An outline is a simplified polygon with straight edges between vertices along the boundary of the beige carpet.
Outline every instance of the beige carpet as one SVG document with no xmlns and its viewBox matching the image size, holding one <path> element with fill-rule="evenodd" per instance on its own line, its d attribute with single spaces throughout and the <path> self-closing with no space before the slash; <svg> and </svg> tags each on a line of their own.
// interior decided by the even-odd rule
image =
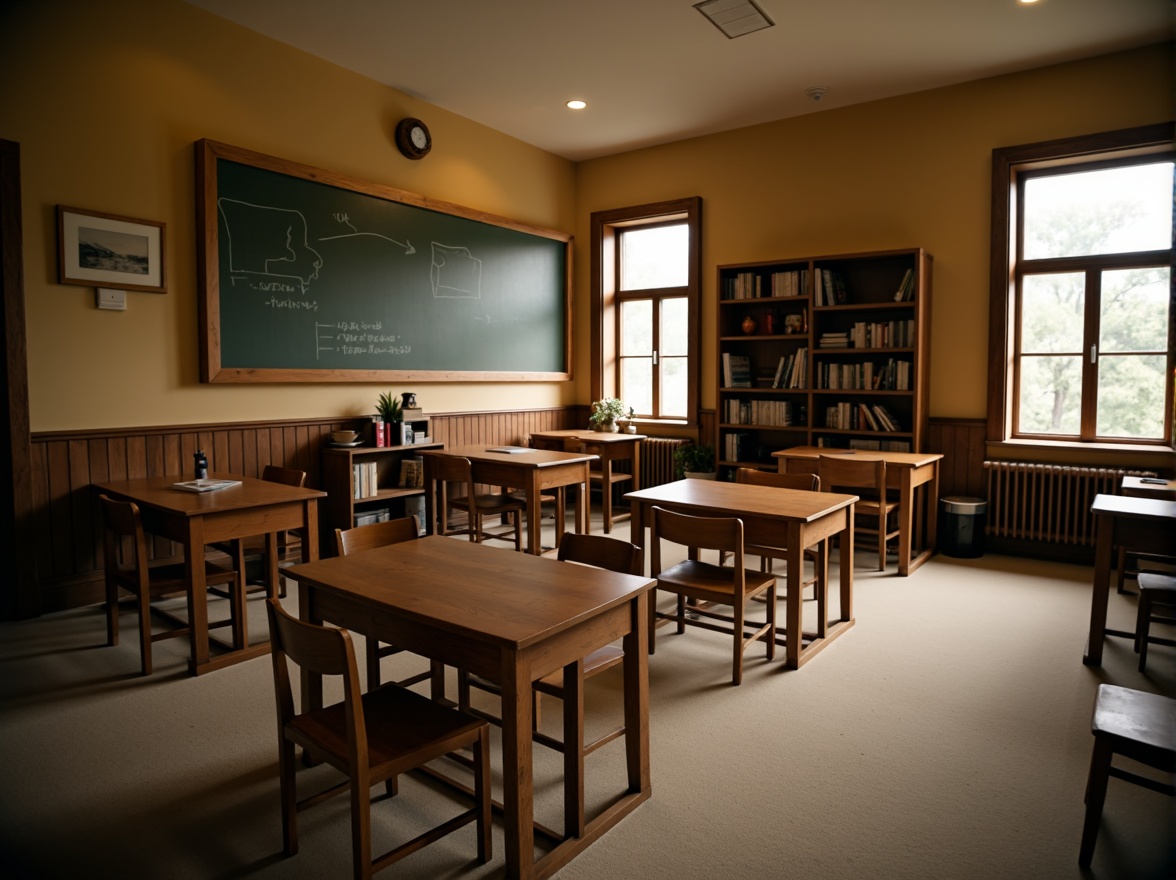
<svg viewBox="0 0 1176 880">
<path fill-rule="evenodd" d="M 798 672 L 750 652 L 741 688 L 729 685 L 729 638 L 692 628 L 682 637 L 661 629 L 650 665 L 652 798 L 558 874 L 564 880 L 812 878 L 1164 878 L 1176 867 L 1176 816 L 1173 799 L 1112 779 L 1093 868 L 1083 873 L 1077 865 L 1094 691 L 1104 681 L 1176 696 L 1176 649 L 1153 647 L 1147 675 L 1138 674 L 1129 641 L 1109 639 L 1102 670 L 1081 664 L 1089 616 L 1091 569 L 988 555 L 975 561 L 938 557 L 908 578 L 869 571 L 875 557 L 863 551 L 856 574 L 856 626 Z M 0 627 L 0 878 L 235 878 L 343 877 L 350 874 L 347 802 L 341 798 L 301 817 L 301 853 L 282 858 L 270 660 L 261 658 L 195 679 L 185 675 L 183 641 L 156 643 L 155 676 L 139 678 L 133 614 L 123 614 L 123 644 L 106 649 L 102 614 L 96 606 Z M 501 878 L 501 827 L 496 824 L 496 857 L 487 867 L 473 865 L 473 829 L 467 828 L 381 874 L 401 878 Z M 444 794 L 407 779 L 399 799 L 376 806 L 376 843 L 390 843 L 453 807 Z M 557 757 L 539 747 L 535 760 L 539 820 L 559 828 L 561 808 Z M 591 799 L 595 804 L 624 782 L 623 746 L 609 746 L 587 760 Z M 605 674 L 588 684 L 589 724 L 610 725 L 619 713 L 617 681 Z M 1135 597 L 1111 595 L 1111 625 L 1133 629 Z M 307 791 L 332 771 L 317 768 L 301 773 Z M 263 606 L 250 601 L 255 626 L 262 628 Z M 558 725 L 556 702 L 545 716 Z M 422 662 L 393 658 L 389 667 Z"/>
</svg>

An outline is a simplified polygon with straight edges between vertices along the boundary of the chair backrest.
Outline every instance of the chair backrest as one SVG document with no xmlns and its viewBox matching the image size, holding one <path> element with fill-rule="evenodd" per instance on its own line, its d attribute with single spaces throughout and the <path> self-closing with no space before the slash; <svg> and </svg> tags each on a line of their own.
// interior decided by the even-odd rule
<svg viewBox="0 0 1176 880">
<path fill-rule="evenodd" d="M 833 492 L 839 487 L 862 488 L 872 489 L 878 497 L 884 496 L 886 485 L 886 463 L 884 459 L 863 459 L 848 455 L 821 455 L 818 462 L 820 479 L 824 491 Z"/>
<path fill-rule="evenodd" d="M 349 749 L 353 759 L 362 752 L 366 758 L 366 737 L 356 661 L 352 639 L 346 630 L 307 623 L 288 614 L 276 598 L 269 598 L 266 603 L 270 635 L 272 663 L 280 733 L 295 714 L 287 657 L 304 672 L 343 677 L 343 690 Z"/>
<path fill-rule="evenodd" d="M 349 529 L 335 529 L 336 547 L 337 554 L 342 556 L 357 552 L 416 539 L 419 533 L 418 523 L 415 516 L 411 515 L 406 517 L 354 527 Z"/>
<path fill-rule="evenodd" d="M 267 481 L 300 488 L 304 486 L 307 478 L 306 472 L 301 470 L 273 465 L 265 465 L 260 479 Z"/>
<path fill-rule="evenodd" d="M 632 543 L 619 539 L 601 535 L 581 534 L 567 532 L 561 537 L 557 555 L 558 560 L 580 563 L 620 573 L 642 575 L 642 570 L 640 549 Z"/>
<path fill-rule="evenodd" d="M 117 572 L 121 558 L 122 538 L 131 538 L 131 552 L 129 557 L 134 559 L 133 570 L 139 573 L 140 580 L 145 578 L 148 566 L 146 542 L 138 506 L 132 502 L 116 500 L 102 493 L 99 498 L 104 524 L 104 541 L 105 567 L 108 572 Z"/>
<path fill-rule="evenodd" d="M 432 456 L 433 472 L 436 480 L 446 483 L 462 483 L 471 484 L 468 492 L 473 495 L 472 482 L 472 465 L 469 459 L 445 454 Z"/>
<path fill-rule="evenodd" d="M 651 571 L 656 575 L 661 569 L 661 543 L 662 539 L 690 548 L 691 559 L 696 558 L 697 549 L 710 549 L 733 553 L 733 577 L 743 573 L 744 531 L 742 520 L 736 517 L 702 517 L 679 513 L 654 506 L 651 517 Z"/>
<path fill-rule="evenodd" d="M 755 468 L 740 468 L 735 471 L 736 483 L 748 484 L 809 491 L 820 491 L 821 480 L 817 474 L 803 473 L 783 473 L 763 471 Z"/>
</svg>

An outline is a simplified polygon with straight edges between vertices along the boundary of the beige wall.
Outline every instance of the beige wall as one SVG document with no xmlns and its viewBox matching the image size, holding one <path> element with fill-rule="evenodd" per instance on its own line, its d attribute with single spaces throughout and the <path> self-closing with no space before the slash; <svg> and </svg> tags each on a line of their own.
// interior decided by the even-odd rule
<svg viewBox="0 0 1176 880">
<path fill-rule="evenodd" d="M 0 136 L 21 144 L 31 428 L 37 431 L 345 415 L 373 412 L 376 397 L 388 384 L 202 386 L 198 374 L 194 176 L 193 142 L 209 138 L 567 233 L 574 227 L 574 164 L 229 23 L 179 0 L 130 0 L 22 2 L 0 12 Z M 168 294 L 129 293 L 127 312 L 97 311 L 92 288 L 56 284 L 56 204 L 167 222 Z M 576 402 L 573 383 L 459 384 L 413 382 L 392 390 L 415 390 L 422 406 L 437 412 L 550 406 Z M 402 158 L 392 142 L 395 123 L 408 114 L 427 120 L 436 146 L 424 161 Z"/>
<path fill-rule="evenodd" d="M 0 136 L 21 143 L 31 418 L 34 431 L 369 413 L 382 384 L 211 386 L 198 383 L 193 141 L 206 137 L 576 235 L 574 324 L 576 382 L 511 385 L 411 383 L 426 408 L 435 411 L 509 409 L 586 402 L 588 394 L 588 217 L 591 211 L 694 195 L 704 197 L 704 319 L 713 313 L 716 264 L 921 245 L 935 257 L 931 416 L 982 417 L 985 412 L 990 156 L 992 148 L 1164 121 L 1173 118 L 1172 44 L 840 109 L 574 165 L 460 117 L 259 36 L 177 0 L 122 0 L 103 2 L 21 0 L 0 12 Z M 129 293 L 126 313 L 97 311 L 92 289 L 56 284 L 54 212 L 57 203 L 167 222 L 169 294 Z M 391 143 L 395 121 L 408 114 L 423 117 L 434 132 L 435 150 L 421 163 L 402 158 Z M 704 321 L 703 405 L 714 406 L 714 330 Z"/>
<path fill-rule="evenodd" d="M 1174 117 L 1173 52 L 1170 44 L 844 108 L 582 163 L 577 179 L 577 240 L 587 240 L 589 212 L 697 195 L 703 198 L 704 323 L 703 406 L 715 406 L 714 334 L 715 266 L 730 263 L 921 246 L 934 256 L 931 417 L 983 418 L 986 414 L 991 152 L 995 148 L 1167 121 Z M 589 270 L 583 258 L 577 265 L 577 291 L 587 288 Z M 587 321 L 586 303 L 580 302 L 577 319 Z"/>
</svg>

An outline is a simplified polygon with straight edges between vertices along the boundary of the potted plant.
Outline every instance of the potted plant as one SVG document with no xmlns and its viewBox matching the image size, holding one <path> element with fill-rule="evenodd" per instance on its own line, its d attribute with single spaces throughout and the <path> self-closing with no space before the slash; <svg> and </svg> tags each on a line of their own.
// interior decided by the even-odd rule
<svg viewBox="0 0 1176 880">
<path fill-rule="evenodd" d="M 384 392 L 378 396 L 376 408 L 382 422 L 386 445 L 399 445 L 399 426 L 393 423 L 401 421 L 401 405 L 399 400 L 389 392 Z M 379 425 L 376 430 L 381 430 Z"/>
<path fill-rule="evenodd" d="M 716 479 L 714 448 L 708 444 L 689 443 L 678 447 L 674 452 L 675 471 L 678 478 Z"/>
<path fill-rule="evenodd" d="M 625 405 L 620 399 L 610 397 L 592 402 L 592 413 L 589 420 L 596 431 L 615 432 L 617 428 L 616 420 L 625 414 Z"/>
</svg>

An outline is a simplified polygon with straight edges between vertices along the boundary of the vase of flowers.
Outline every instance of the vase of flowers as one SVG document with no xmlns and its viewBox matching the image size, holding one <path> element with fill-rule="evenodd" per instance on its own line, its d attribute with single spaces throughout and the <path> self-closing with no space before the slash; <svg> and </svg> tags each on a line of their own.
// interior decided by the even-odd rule
<svg viewBox="0 0 1176 880">
<path fill-rule="evenodd" d="M 620 399 L 610 397 L 592 402 L 592 411 L 589 420 L 594 430 L 604 432 L 617 432 L 617 419 L 625 414 L 625 405 Z"/>
</svg>

